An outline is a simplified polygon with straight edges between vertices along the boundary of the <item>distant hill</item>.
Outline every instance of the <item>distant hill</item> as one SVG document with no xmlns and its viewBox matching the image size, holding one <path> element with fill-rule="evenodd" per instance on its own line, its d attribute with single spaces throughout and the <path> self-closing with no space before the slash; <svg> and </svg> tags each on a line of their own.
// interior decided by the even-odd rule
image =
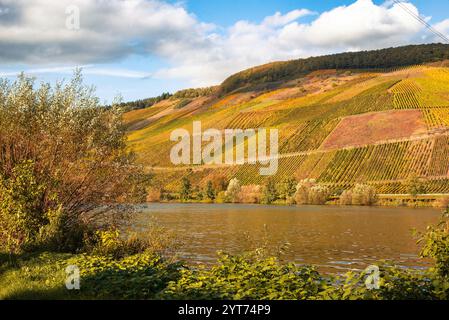
<svg viewBox="0 0 449 320">
<path fill-rule="evenodd" d="M 233 75 L 224 81 L 221 87 L 222 93 L 227 93 L 266 83 L 279 81 L 297 77 L 315 71 L 325 69 L 383 69 L 420 64 L 449 59 L 449 45 L 441 44 L 428 44 L 426 45 L 415 45 L 371 51 L 352 52 L 301 59 L 283 62 L 277 62 L 249 69 Z"/>
<path fill-rule="evenodd" d="M 169 160 L 170 150 L 176 143 L 170 141 L 170 132 L 181 127 L 191 132 L 193 120 L 201 120 L 204 130 L 211 128 L 219 129 L 278 128 L 280 135 L 280 153 L 279 172 L 272 178 L 276 183 L 293 177 L 299 181 L 306 178 L 315 179 L 336 191 L 350 188 L 357 183 L 370 183 L 381 193 L 406 193 L 406 180 L 415 176 L 426 179 L 426 193 L 449 193 L 449 70 L 448 66 L 449 46 L 435 44 L 329 56 L 265 65 L 236 74 L 224 82 L 222 86 L 198 96 L 172 96 L 146 108 L 129 112 L 124 116 L 129 132 L 128 145 L 136 151 L 139 162 L 155 172 L 155 185 L 167 191 L 178 191 L 183 177 L 188 177 L 194 186 L 204 188 L 208 181 L 220 178 L 229 180 L 236 177 L 245 185 L 261 185 L 267 182 L 267 178 L 259 175 L 258 165 L 174 167 Z"/>
</svg>

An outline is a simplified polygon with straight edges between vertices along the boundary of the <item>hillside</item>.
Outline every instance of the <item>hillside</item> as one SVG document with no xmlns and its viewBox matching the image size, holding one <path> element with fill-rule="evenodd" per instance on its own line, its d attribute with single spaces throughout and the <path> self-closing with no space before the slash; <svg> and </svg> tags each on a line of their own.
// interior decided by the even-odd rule
<svg viewBox="0 0 449 320">
<path fill-rule="evenodd" d="M 259 76 L 264 73 L 278 74 L 279 67 L 264 66 L 245 73 L 253 75 L 244 81 L 226 81 L 219 89 L 221 96 L 214 90 L 210 94 L 186 100 L 174 97 L 161 101 L 148 108 L 129 112 L 124 116 L 129 130 L 129 146 L 136 151 L 139 161 L 155 173 L 155 185 L 167 191 L 178 191 L 182 177 L 188 177 L 194 186 L 204 188 L 208 181 L 221 177 L 228 180 L 236 177 L 245 185 L 263 185 L 268 178 L 259 175 L 258 165 L 174 167 L 169 159 L 171 149 L 176 143 L 170 141 L 170 134 L 174 129 L 183 128 L 192 132 L 192 121 L 201 120 L 204 131 L 209 128 L 223 129 L 279 128 L 280 156 L 278 173 L 272 178 L 277 183 L 294 176 L 298 181 L 310 177 L 336 190 L 347 189 L 359 182 L 373 184 L 380 194 L 405 193 L 404 181 L 413 176 L 426 178 L 426 193 L 449 193 L 449 69 L 446 62 L 435 62 L 449 56 L 447 47 L 440 45 L 422 46 L 421 52 L 430 53 L 417 56 L 427 57 L 413 65 L 405 66 L 408 55 L 398 57 L 395 68 L 391 59 L 387 64 L 374 68 L 374 61 L 368 69 L 352 68 L 347 64 L 344 69 L 326 68 L 298 74 L 281 72 L 285 77 L 275 76 L 276 83 Z M 418 48 L 407 47 L 394 51 L 379 51 L 356 54 L 363 61 L 385 52 L 391 58 L 393 54 L 410 50 L 418 52 Z M 241 73 L 229 79 L 244 79 Z M 254 71 L 263 72 L 254 77 Z"/>
</svg>

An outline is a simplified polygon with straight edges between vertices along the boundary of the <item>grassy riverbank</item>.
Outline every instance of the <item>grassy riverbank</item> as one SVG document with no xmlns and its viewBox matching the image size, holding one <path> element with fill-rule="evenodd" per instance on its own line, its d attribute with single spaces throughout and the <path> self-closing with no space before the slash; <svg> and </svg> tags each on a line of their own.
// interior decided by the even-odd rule
<svg viewBox="0 0 449 320">
<path fill-rule="evenodd" d="M 104 299 L 175 300 L 192 299 L 209 300 L 213 299 L 240 300 L 413 300 L 445 300 L 449 298 L 449 261 L 447 221 L 442 221 L 439 225 L 429 228 L 425 234 L 421 235 L 422 258 L 433 258 L 434 263 L 431 268 L 423 270 L 405 269 L 386 262 L 378 262 L 376 269 L 349 272 L 343 275 L 324 275 L 312 266 L 301 266 L 283 262 L 278 258 L 271 256 L 263 249 L 257 249 L 251 252 L 235 256 L 219 253 L 215 266 L 187 266 L 182 262 L 164 258 L 161 254 L 147 250 L 132 254 L 130 250 L 126 251 L 130 242 L 116 242 L 106 250 L 80 254 L 69 254 L 49 252 L 39 252 L 17 255 L 0 254 L 0 299 L 49 299 L 53 300 L 70 299 Z M 67 266 L 75 266 L 80 272 L 80 290 L 67 290 L 66 283 L 70 275 L 66 273 Z"/>
<path fill-rule="evenodd" d="M 282 264 L 275 258 L 264 258 L 253 255 L 231 256 L 222 255 L 217 265 L 210 269 L 203 268 L 191 269 L 181 267 L 179 263 L 168 263 L 156 255 L 135 255 L 122 260 L 115 260 L 109 257 L 47 253 L 41 253 L 17 258 L 13 265 L 3 260 L 0 269 L 0 299 L 49 299 L 53 300 L 80 299 L 228 299 L 243 300 L 254 299 L 283 300 L 326 300 L 365 299 L 369 300 L 386 299 L 446 299 L 448 283 L 446 278 L 440 277 L 430 270 L 419 272 L 385 265 L 380 267 L 380 290 L 368 290 L 365 283 L 369 275 L 363 272 L 351 272 L 343 276 L 337 277 L 322 276 L 312 267 L 300 267 L 290 264 Z M 81 269 L 81 290 L 68 291 L 65 286 L 66 277 L 65 268 L 75 263 Z"/>
</svg>

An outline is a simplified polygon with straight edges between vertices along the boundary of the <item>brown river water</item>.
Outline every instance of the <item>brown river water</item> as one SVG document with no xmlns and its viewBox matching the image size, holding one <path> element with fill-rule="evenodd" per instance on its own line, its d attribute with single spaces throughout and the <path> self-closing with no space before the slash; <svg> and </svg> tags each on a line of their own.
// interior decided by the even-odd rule
<svg viewBox="0 0 449 320">
<path fill-rule="evenodd" d="M 413 230 L 424 231 L 427 225 L 438 222 L 442 211 L 435 209 L 349 207 L 323 206 L 282 207 L 274 206 L 248 205 L 167 204 L 143 205 L 138 216 L 139 224 L 152 221 L 170 230 L 180 237 L 180 246 L 178 250 L 178 257 L 192 264 L 200 263 L 213 264 L 217 258 L 217 250 L 229 253 L 238 253 L 265 245 L 274 252 L 280 247 L 288 243 L 288 247 L 282 256 L 283 260 L 303 265 L 314 265 L 324 272 L 337 273 L 352 269 L 360 270 L 379 261 L 388 260 L 405 267 L 424 268 L 429 263 L 418 258 L 419 248 L 412 233 Z"/>
</svg>

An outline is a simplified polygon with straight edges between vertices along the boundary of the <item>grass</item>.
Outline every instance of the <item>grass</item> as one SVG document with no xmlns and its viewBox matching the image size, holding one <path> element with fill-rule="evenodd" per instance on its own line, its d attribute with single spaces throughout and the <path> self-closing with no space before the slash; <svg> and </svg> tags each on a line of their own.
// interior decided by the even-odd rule
<svg viewBox="0 0 449 320">
<path fill-rule="evenodd" d="M 39 300 L 46 299 L 68 299 L 79 298 L 70 293 L 65 287 L 65 277 L 66 279 L 65 269 L 73 255 L 68 254 L 46 253 L 36 253 L 12 258 L 5 254 L 0 254 L 0 300 L 7 299 Z"/>
</svg>

